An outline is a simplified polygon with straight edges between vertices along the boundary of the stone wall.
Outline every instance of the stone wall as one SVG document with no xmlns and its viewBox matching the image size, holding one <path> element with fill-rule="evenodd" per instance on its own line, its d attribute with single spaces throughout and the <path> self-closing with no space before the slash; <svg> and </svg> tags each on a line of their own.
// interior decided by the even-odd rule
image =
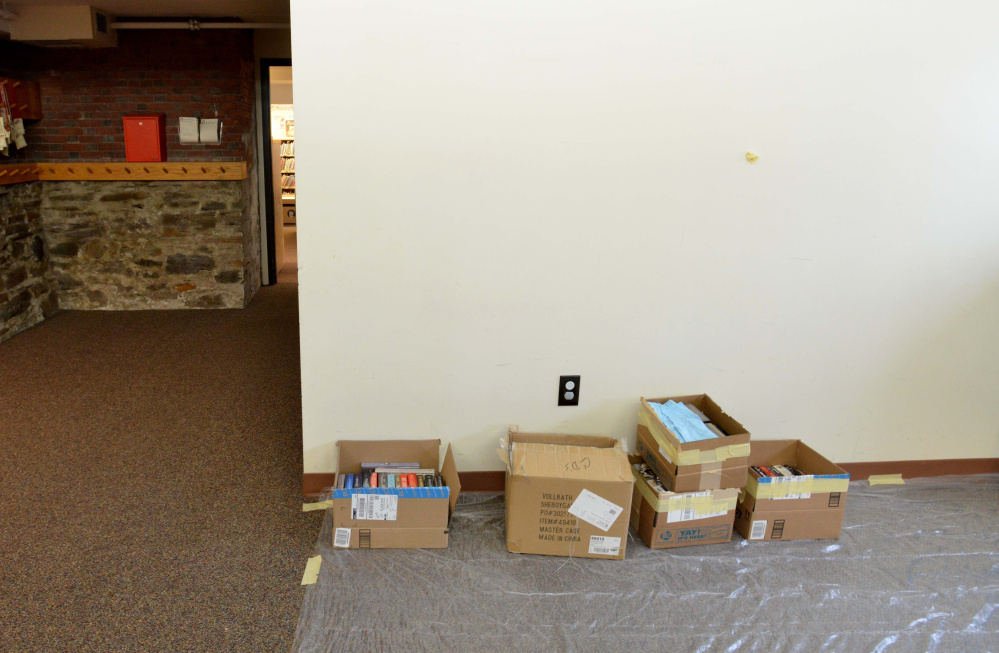
<svg viewBox="0 0 999 653">
<path fill-rule="evenodd" d="M 248 304 L 253 295 L 260 289 L 262 280 L 261 269 L 261 247 L 260 243 L 261 225 L 261 216 L 258 197 L 259 178 L 262 168 L 252 155 L 256 150 L 256 130 L 250 130 L 244 137 L 247 152 L 251 153 L 248 162 L 246 179 L 242 181 L 243 205 L 243 238 L 244 284 L 245 303 Z M 257 111 L 254 109 L 251 116 L 255 122 Z"/>
<path fill-rule="evenodd" d="M 57 300 L 48 274 L 44 241 L 42 237 L 41 202 L 42 186 L 40 182 L 0 186 L 0 342 L 40 322 L 57 310 Z"/>
<path fill-rule="evenodd" d="M 44 182 L 41 206 L 52 277 L 56 284 L 61 309 L 110 309 L 243 308 L 259 284 L 259 253 L 254 257 L 245 242 L 253 237 L 242 181 L 209 181 L 165 182 Z"/>
</svg>

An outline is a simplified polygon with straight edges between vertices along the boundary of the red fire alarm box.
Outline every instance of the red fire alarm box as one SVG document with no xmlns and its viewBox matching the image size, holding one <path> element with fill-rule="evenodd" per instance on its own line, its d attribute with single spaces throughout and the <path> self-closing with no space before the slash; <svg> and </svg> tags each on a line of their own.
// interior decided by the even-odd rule
<svg viewBox="0 0 999 653">
<path fill-rule="evenodd" d="M 126 161 L 131 162 L 160 162 L 166 160 L 166 137 L 165 114 L 147 114 L 143 115 L 123 115 Z"/>
</svg>

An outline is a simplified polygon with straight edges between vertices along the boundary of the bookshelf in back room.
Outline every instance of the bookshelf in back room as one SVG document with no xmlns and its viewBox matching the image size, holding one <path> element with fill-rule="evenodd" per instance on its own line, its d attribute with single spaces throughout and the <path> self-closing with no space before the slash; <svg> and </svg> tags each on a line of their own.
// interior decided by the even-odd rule
<svg viewBox="0 0 999 653">
<path fill-rule="evenodd" d="M 295 165 L 295 142 L 293 136 L 282 138 L 281 151 L 282 166 L 281 171 L 281 184 L 283 212 L 283 220 L 285 224 L 296 224 L 295 197 L 296 184 Z"/>
<path fill-rule="evenodd" d="M 289 104 L 272 104 L 272 136 L 277 152 L 275 159 L 275 173 L 278 177 L 278 187 L 280 200 L 280 214 L 275 216 L 281 224 L 292 226 L 296 224 L 296 168 L 293 105 Z"/>
</svg>

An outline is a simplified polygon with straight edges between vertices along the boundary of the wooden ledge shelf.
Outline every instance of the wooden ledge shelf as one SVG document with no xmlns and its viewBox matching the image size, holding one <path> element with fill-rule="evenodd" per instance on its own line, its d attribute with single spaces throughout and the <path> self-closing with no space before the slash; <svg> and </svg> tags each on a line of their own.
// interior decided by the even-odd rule
<svg viewBox="0 0 999 653">
<path fill-rule="evenodd" d="M 0 185 L 8 185 L 35 181 L 39 181 L 39 173 L 37 165 L 5 165 L 0 167 Z"/>
<path fill-rule="evenodd" d="M 107 162 L 42 163 L 0 166 L 0 185 L 33 181 L 156 181 L 244 180 L 247 176 L 247 163 L 243 161 L 227 162 L 155 162 L 133 163 Z"/>
</svg>

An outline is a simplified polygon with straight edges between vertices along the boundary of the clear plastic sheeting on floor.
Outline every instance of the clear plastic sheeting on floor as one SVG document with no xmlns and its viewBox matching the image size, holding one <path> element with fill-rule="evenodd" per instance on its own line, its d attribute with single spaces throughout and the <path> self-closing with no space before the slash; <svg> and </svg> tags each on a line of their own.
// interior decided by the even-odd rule
<svg viewBox="0 0 999 653">
<path fill-rule="evenodd" d="M 864 481 L 850 483 L 843 534 L 838 541 L 748 542 L 736 533 L 732 543 L 652 551 L 632 535 L 624 562 L 512 554 L 505 551 L 503 495 L 464 494 L 454 516 L 448 550 L 344 550 L 331 547 L 331 514 L 328 510 L 316 550 L 324 556 L 319 581 L 306 589 L 293 651 L 304 653 L 375 651 L 533 652 L 786 651 L 887 651 L 999 651 L 999 475 L 909 480 L 905 486 L 870 486 Z"/>
</svg>

